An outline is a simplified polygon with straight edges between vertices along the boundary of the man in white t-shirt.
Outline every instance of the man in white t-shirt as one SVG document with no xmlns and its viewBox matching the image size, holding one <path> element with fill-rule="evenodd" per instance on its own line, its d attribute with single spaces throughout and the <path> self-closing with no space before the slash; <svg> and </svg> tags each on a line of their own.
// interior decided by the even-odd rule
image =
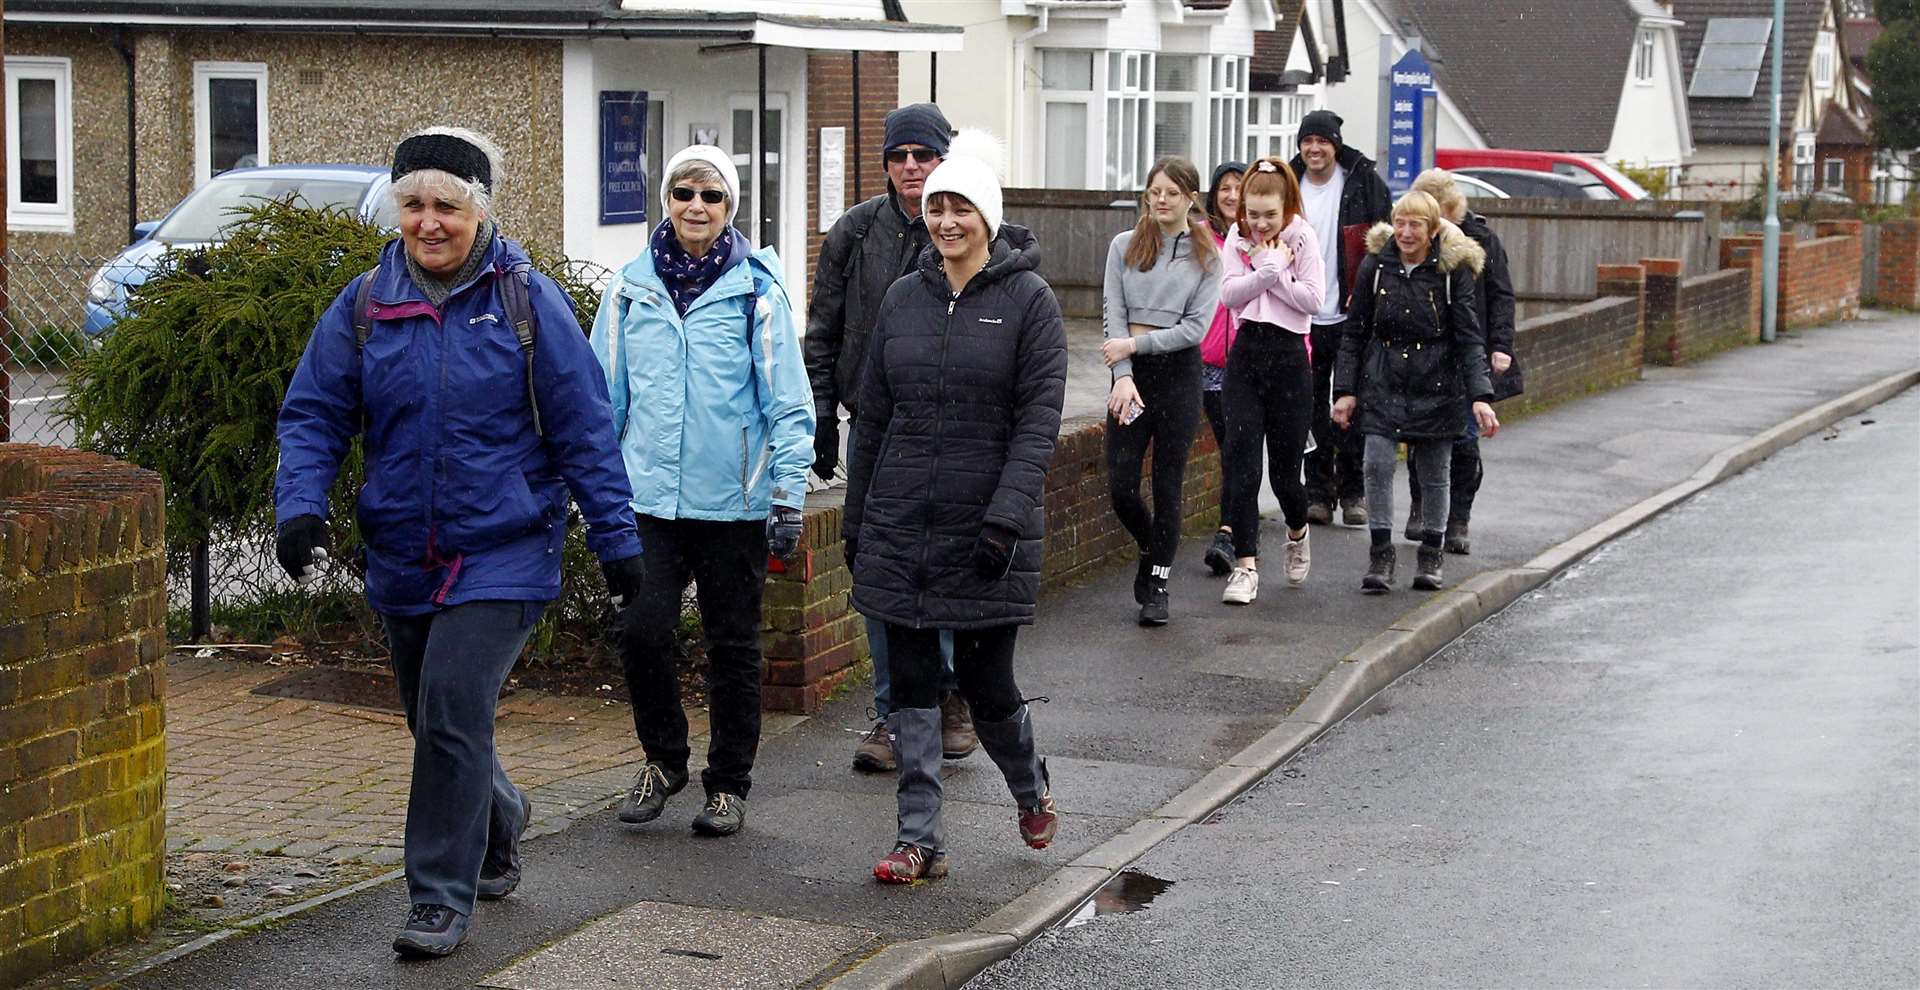
<svg viewBox="0 0 1920 990">
<path fill-rule="evenodd" d="M 1304 214 L 1318 237 L 1328 278 L 1325 299 L 1313 319 L 1310 338 L 1315 387 L 1313 432 L 1316 448 L 1306 456 L 1305 478 L 1309 501 L 1308 521 L 1319 524 L 1331 524 L 1334 504 L 1339 505 L 1345 525 L 1365 526 L 1367 522 L 1361 466 L 1362 440 L 1348 429 L 1335 426 L 1330 420 L 1331 375 L 1341 333 L 1345 327 L 1352 273 L 1364 251 L 1365 232 L 1375 223 L 1388 221 L 1393 201 L 1373 162 L 1341 141 L 1342 118 L 1328 110 L 1315 110 L 1303 118 L 1298 135 L 1300 153 L 1290 162 L 1300 181 Z"/>
</svg>

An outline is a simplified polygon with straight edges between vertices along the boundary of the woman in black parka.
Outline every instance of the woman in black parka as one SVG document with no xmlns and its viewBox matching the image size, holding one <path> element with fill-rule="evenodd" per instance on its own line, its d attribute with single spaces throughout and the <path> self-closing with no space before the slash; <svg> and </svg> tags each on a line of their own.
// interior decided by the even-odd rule
<svg viewBox="0 0 1920 990">
<path fill-rule="evenodd" d="M 1004 774 L 1019 808 L 1020 834 L 1031 847 L 1045 848 L 1058 828 L 1044 762 L 1037 755 L 1029 712 L 1012 675 L 1016 629 L 1033 620 L 1042 560 L 1044 481 L 1060 428 L 1067 362 L 1063 321 L 1052 290 L 1037 273 L 1038 247 L 1027 228 L 1002 224 L 996 141 L 963 131 L 924 187 L 924 212 L 933 243 L 915 270 L 892 285 L 877 312 L 851 445 L 843 527 L 857 610 L 885 625 L 893 707 L 888 719 L 899 763 L 897 844 L 873 869 L 877 880 L 899 883 L 945 875 L 947 867 L 940 826 L 942 745 L 939 693 L 942 665 L 938 631 L 954 630 L 953 664 L 960 691 L 972 707 L 981 744 Z"/>
<path fill-rule="evenodd" d="M 1392 587 L 1396 558 L 1391 540 L 1392 486 L 1398 443 L 1408 443 L 1408 460 L 1416 465 L 1422 489 L 1423 530 L 1412 587 L 1422 591 L 1442 588 L 1442 537 L 1448 505 L 1451 449 L 1470 411 L 1484 437 L 1493 437 L 1498 427 L 1474 281 L 1486 258 L 1483 249 L 1442 216 L 1438 203 L 1424 191 L 1412 190 L 1394 205 L 1391 225 L 1377 224 L 1368 235 L 1369 254 L 1359 265 L 1333 375 L 1333 421 L 1345 427 L 1351 420 L 1365 438 L 1363 469 L 1371 535 L 1370 564 L 1361 586 L 1368 593 L 1382 593 Z"/>
</svg>

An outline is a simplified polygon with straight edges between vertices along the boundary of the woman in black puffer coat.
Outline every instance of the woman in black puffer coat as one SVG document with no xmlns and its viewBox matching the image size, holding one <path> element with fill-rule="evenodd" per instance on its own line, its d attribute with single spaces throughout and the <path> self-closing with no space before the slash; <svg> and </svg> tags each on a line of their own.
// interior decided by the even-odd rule
<svg viewBox="0 0 1920 990">
<path fill-rule="evenodd" d="M 1444 217 L 1432 196 L 1414 189 L 1394 205 L 1392 226 L 1377 224 L 1368 235 L 1369 254 L 1359 265 L 1332 382 L 1335 401 L 1331 417 L 1343 427 L 1351 420 L 1365 438 L 1363 465 L 1371 538 L 1370 565 L 1361 585 L 1369 593 L 1385 592 L 1392 586 L 1396 560 L 1391 538 L 1392 484 L 1398 444 L 1406 441 L 1422 485 L 1423 530 L 1414 589 L 1435 591 L 1442 586 L 1442 536 L 1447 512 L 1450 456 L 1470 409 L 1483 437 L 1492 437 L 1498 428 L 1474 280 L 1486 259 L 1484 250 Z"/>
<path fill-rule="evenodd" d="M 1016 629 L 1033 621 L 1042 561 L 1044 483 L 1061 423 L 1067 361 L 1063 320 L 1051 289 L 1037 273 L 1038 248 L 1028 229 L 1001 223 L 1001 195 L 994 168 L 981 159 L 980 138 L 963 131 L 924 187 L 924 213 L 933 242 L 916 271 L 893 283 L 879 307 L 864 373 L 849 459 L 849 480 L 842 526 L 858 611 L 885 625 L 893 711 L 888 716 L 899 764 L 899 827 L 895 849 L 875 866 L 876 879 L 899 883 L 946 874 L 941 828 L 940 629 L 954 629 L 953 665 L 959 688 L 973 710 L 981 744 L 1004 774 L 1019 807 L 1022 838 L 1035 849 L 1048 845 L 1058 827 L 1043 761 L 1037 756 L 1030 715 L 1012 675 Z"/>
</svg>

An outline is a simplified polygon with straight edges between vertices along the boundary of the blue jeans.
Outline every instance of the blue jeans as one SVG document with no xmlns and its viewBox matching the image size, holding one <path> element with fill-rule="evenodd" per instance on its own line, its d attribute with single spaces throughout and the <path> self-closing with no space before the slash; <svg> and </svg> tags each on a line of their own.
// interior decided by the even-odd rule
<svg viewBox="0 0 1920 990">
<path fill-rule="evenodd" d="M 887 643 L 886 623 L 869 617 L 865 619 L 873 668 L 874 692 L 874 706 L 877 720 L 883 720 L 891 713 L 890 700 L 891 690 Z M 943 696 L 957 689 L 957 680 L 953 667 L 954 636 L 953 629 L 939 630 L 939 647 L 943 668 L 941 676 L 940 691 Z"/>
</svg>

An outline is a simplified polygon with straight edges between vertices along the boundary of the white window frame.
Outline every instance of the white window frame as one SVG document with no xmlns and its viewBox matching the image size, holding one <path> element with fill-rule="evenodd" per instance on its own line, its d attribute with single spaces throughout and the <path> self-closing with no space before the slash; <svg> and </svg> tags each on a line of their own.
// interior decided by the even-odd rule
<svg viewBox="0 0 1920 990">
<path fill-rule="evenodd" d="M 1816 142 L 1813 132 L 1801 132 L 1796 135 L 1792 151 L 1793 165 L 1793 177 L 1792 186 L 1796 195 L 1806 195 L 1813 187 Z"/>
<path fill-rule="evenodd" d="M 1103 90 L 1097 108 L 1089 117 L 1091 127 L 1098 132 L 1099 142 L 1090 142 L 1090 149 L 1097 143 L 1102 155 L 1100 170 L 1089 172 L 1089 183 L 1100 182 L 1103 188 L 1126 191 L 1142 187 L 1154 159 L 1154 127 L 1153 118 L 1155 55 L 1149 52 L 1110 50 L 1097 53 L 1095 85 Z M 1116 107 L 1122 123 L 1117 129 L 1112 126 Z M 1112 69 L 1117 64 L 1123 69 L 1117 79 Z"/>
<path fill-rule="evenodd" d="M 1054 154 L 1054 150 L 1045 146 L 1047 130 L 1047 107 L 1051 104 L 1077 104 L 1085 107 L 1088 132 L 1085 136 L 1085 159 L 1082 164 L 1083 184 L 1092 189 L 1105 175 L 1100 156 L 1105 146 L 1105 110 L 1099 87 L 1106 71 L 1106 51 L 1098 49 L 1038 48 L 1037 68 L 1042 81 L 1040 110 L 1036 124 L 1042 150 L 1040 182 L 1045 183 L 1045 163 Z M 1091 59 L 1090 90 L 1046 89 L 1044 65 L 1047 51 L 1085 52 Z"/>
<path fill-rule="evenodd" d="M 1643 27 L 1637 32 L 1634 61 L 1634 78 L 1637 85 L 1652 86 L 1654 82 L 1655 50 L 1656 41 L 1653 29 Z"/>
<path fill-rule="evenodd" d="M 1835 83 L 1836 55 L 1836 41 L 1834 33 L 1829 31 L 1821 31 L 1817 36 L 1813 61 L 1814 83 L 1815 88 L 1821 90 L 1830 90 Z"/>
<path fill-rule="evenodd" d="M 1245 125 L 1245 139 L 1240 144 L 1247 153 L 1246 161 L 1250 162 L 1256 158 L 1271 155 L 1290 159 L 1295 151 L 1294 145 L 1301 120 L 1311 109 L 1312 98 L 1309 94 L 1291 93 L 1262 93 L 1251 95 L 1250 100 L 1256 102 L 1265 101 L 1266 105 L 1261 114 L 1262 123 Z"/>
<path fill-rule="evenodd" d="M 1204 160 L 1210 136 L 1206 116 L 1210 110 L 1211 74 L 1214 70 L 1213 56 L 1203 53 L 1162 51 L 1151 67 L 1156 74 L 1162 62 L 1170 58 L 1192 60 L 1193 74 L 1187 90 L 1165 90 L 1160 88 L 1157 78 L 1148 78 L 1154 91 L 1152 104 L 1148 107 L 1148 119 L 1151 127 L 1147 157 L 1156 160 L 1161 156 L 1158 146 L 1160 137 L 1157 109 L 1162 104 L 1184 104 L 1187 108 L 1187 122 L 1186 149 L 1182 154 L 1196 165 L 1197 170 L 1203 175 L 1210 173 L 1210 164 Z"/>
<path fill-rule="evenodd" d="M 5 93 L 5 137 L 8 150 L 7 167 L 7 224 L 10 229 L 26 232 L 72 233 L 74 228 L 73 183 L 73 130 L 71 88 L 72 67 L 70 58 L 7 56 L 4 61 Z M 20 138 L 16 89 L 18 81 L 26 79 L 52 80 L 55 85 L 55 151 L 57 158 L 56 202 L 52 204 L 20 202 Z"/>
<path fill-rule="evenodd" d="M 1821 163 L 1821 188 L 1831 190 L 1844 190 L 1846 185 L 1845 172 L 1846 159 L 1841 158 L 1826 158 Z"/>
<path fill-rule="evenodd" d="M 751 170 L 758 161 L 764 161 L 767 168 L 778 168 L 778 180 L 775 184 L 780 203 L 777 221 L 780 226 L 780 243 L 771 245 L 783 258 L 795 256 L 796 225 L 790 222 L 794 190 L 794 175 L 804 157 L 804 151 L 798 156 L 792 154 L 795 126 L 786 92 L 769 92 L 766 97 L 766 110 L 780 113 L 780 125 L 778 129 L 780 153 L 766 153 L 758 118 L 759 96 L 757 92 L 737 92 L 729 95 L 725 105 L 724 121 L 720 123 L 722 147 L 730 151 L 735 135 L 732 122 L 735 113 L 743 110 L 753 113 L 755 123 L 750 152 L 745 156 L 729 153 L 747 188 L 741 190 L 742 199 L 750 203 L 755 215 L 750 219 L 749 232 L 756 249 L 767 246 L 757 218 L 764 215 L 765 207 L 751 194 L 757 191 L 744 176 L 755 175 Z M 657 182 L 665 182 L 665 163 L 663 159 Z M 671 145 L 674 137 L 663 130 L 663 144 Z M 735 226 L 739 225 L 741 218 L 736 215 Z M 804 217 L 798 226 L 804 227 Z"/>
<path fill-rule="evenodd" d="M 1209 73 L 1206 156 L 1194 155 L 1202 175 L 1209 174 L 1214 166 L 1221 162 L 1234 160 L 1245 146 L 1248 132 L 1248 72 L 1250 59 L 1240 56 L 1216 56 L 1212 57 Z"/>
<path fill-rule="evenodd" d="M 253 81 L 257 84 L 257 101 L 256 105 L 258 144 L 257 165 L 270 165 L 269 92 L 269 69 L 263 62 L 196 61 L 193 68 L 195 187 L 211 180 L 210 83 L 216 79 L 243 79 Z"/>
</svg>

